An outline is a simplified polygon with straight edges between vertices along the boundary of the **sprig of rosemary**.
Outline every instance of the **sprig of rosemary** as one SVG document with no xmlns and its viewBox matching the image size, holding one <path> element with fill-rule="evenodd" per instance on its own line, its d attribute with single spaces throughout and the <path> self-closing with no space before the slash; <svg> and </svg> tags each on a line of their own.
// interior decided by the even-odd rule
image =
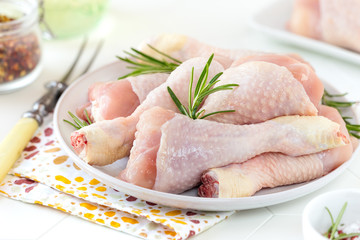
<svg viewBox="0 0 360 240">
<path fill-rule="evenodd" d="M 86 109 L 84 109 L 84 111 L 86 118 L 87 121 L 82 121 L 76 116 L 71 112 L 69 110 L 68 113 L 74 122 L 74 123 L 71 122 L 65 119 L 63 119 L 63 121 L 69 124 L 74 127 L 74 128 L 78 130 L 82 128 L 91 124 L 92 124 L 92 122 L 89 117 L 88 113 Z"/>
<path fill-rule="evenodd" d="M 325 208 L 329 215 L 331 220 L 331 225 L 327 232 L 323 235 L 326 237 L 330 239 L 331 240 L 337 240 L 344 239 L 356 236 L 360 236 L 360 233 L 348 233 L 350 234 L 342 233 L 338 234 L 337 238 L 336 236 L 335 238 L 335 234 L 338 230 L 338 227 L 343 216 L 347 206 L 347 202 L 345 202 L 340 211 L 335 221 L 329 209 L 326 206 Z"/>
<path fill-rule="evenodd" d="M 331 99 L 333 98 L 346 96 L 347 94 L 348 93 L 340 94 L 330 94 L 328 91 L 324 90 L 324 93 L 321 100 L 323 105 L 325 105 L 333 107 L 337 109 L 342 117 L 346 125 L 347 131 L 348 129 L 349 134 L 359 139 L 360 139 L 360 134 L 359 136 L 360 129 L 360 125 L 350 123 L 350 120 L 353 118 L 348 116 L 343 116 L 342 112 L 341 112 L 343 108 L 348 108 L 359 102 L 336 101 Z"/>
<path fill-rule="evenodd" d="M 159 50 L 148 44 L 149 49 L 150 48 L 165 58 L 163 59 L 157 59 L 136 49 L 132 48 L 133 53 L 126 51 L 123 52 L 132 58 L 127 57 L 123 57 L 117 56 L 118 59 L 127 63 L 131 65 L 126 68 L 132 69 L 134 70 L 130 73 L 120 77 L 117 79 L 123 79 L 130 76 L 136 76 L 144 74 L 159 73 L 170 73 L 178 67 L 182 62 L 164 53 Z"/>
<path fill-rule="evenodd" d="M 169 94 L 181 113 L 193 119 L 198 119 L 198 118 L 202 119 L 215 114 L 229 112 L 233 112 L 236 110 L 226 110 L 213 112 L 202 116 L 200 116 L 204 113 L 205 109 L 198 111 L 203 102 L 206 97 L 213 93 L 224 90 L 231 90 L 235 87 L 240 85 L 236 84 L 226 84 L 218 86 L 213 88 L 214 85 L 220 81 L 218 78 L 224 73 L 221 72 L 217 74 L 208 82 L 209 67 L 215 54 L 212 54 L 208 60 L 203 70 L 195 87 L 194 94 L 192 94 L 193 85 L 194 79 L 194 67 L 192 68 L 191 77 L 188 90 L 188 109 L 183 105 L 170 87 L 167 87 Z"/>
</svg>

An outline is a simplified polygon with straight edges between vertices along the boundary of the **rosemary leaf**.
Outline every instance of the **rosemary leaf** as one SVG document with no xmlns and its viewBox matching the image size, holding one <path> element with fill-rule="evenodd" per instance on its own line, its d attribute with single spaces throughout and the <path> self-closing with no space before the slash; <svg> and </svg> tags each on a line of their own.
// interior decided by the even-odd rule
<svg viewBox="0 0 360 240">
<path fill-rule="evenodd" d="M 138 55 L 131 53 L 127 51 L 124 51 L 124 53 L 135 59 L 136 59 L 141 62 L 137 62 L 136 65 L 143 65 L 145 64 L 140 63 L 149 60 L 148 58 L 141 56 L 143 55 Z M 132 48 L 131 48 L 132 50 L 134 49 Z"/>
<path fill-rule="evenodd" d="M 338 227 L 343 216 L 347 206 L 347 202 L 345 202 L 341 209 L 339 214 L 334 223 L 334 219 L 329 209 L 326 206 L 325 208 L 329 215 L 331 220 L 331 225 L 327 232 L 322 236 L 324 236 L 329 239 L 332 240 L 337 240 L 346 239 L 351 237 L 360 236 L 360 233 L 348 233 L 350 234 L 343 233 L 339 233 L 337 237 L 335 237 L 335 233 L 338 232 Z"/>
<path fill-rule="evenodd" d="M 207 117 L 215 114 L 224 113 L 235 112 L 235 110 L 222 110 L 224 111 L 220 111 L 212 112 L 201 117 L 201 119 L 203 119 Z"/>
<path fill-rule="evenodd" d="M 360 125 L 356 125 L 346 124 L 347 129 L 350 131 L 360 131 Z"/>
<path fill-rule="evenodd" d="M 343 215 L 347 206 L 347 202 L 345 202 L 341 210 L 332 227 L 331 235 L 330 236 L 330 240 L 334 239 L 335 232 L 336 232 L 338 228 L 338 224 L 339 225 Z"/>
<path fill-rule="evenodd" d="M 194 68 L 192 68 L 189 84 L 188 93 L 188 108 L 187 110 L 174 93 L 170 87 L 167 87 L 169 93 L 172 99 L 179 110 L 183 114 L 193 119 L 203 118 L 219 113 L 233 112 L 236 110 L 228 110 L 213 112 L 202 116 L 205 111 L 205 109 L 198 111 L 206 97 L 215 92 L 225 90 L 230 90 L 234 87 L 238 86 L 238 84 L 227 84 L 218 86 L 213 88 L 214 85 L 219 82 L 218 78 L 222 75 L 222 72 L 216 74 L 208 83 L 209 72 L 209 68 L 212 60 L 215 54 L 212 54 L 205 65 L 200 75 L 197 83 L 195 87 L 194 93 L 192 93 L 194 78 Z"/>
<path fill-rule="evenodd" d="M 336 108 L 343 108 L 350 107 L 356 103 L 357 102 L 345 102 L 337 101 L 325 100 L 325 105 L 332 106 Z"/>
<path fill-rule="evenodd" d="M 78 130 L 82 128 L 91 124 L 93 124 L 92 123 L 89 117 L 87 110 L 85 108 L 84 112 L 88 122 L 84 121 L 82 121 L 76 116 L 71 112 L 69 110 L 68 113 L 72 119 L 74 123 L 71 122 L 65 119 L 63 119 L 63 121 L 69 124 L 74 127 L 74 128 Z"/>
<path fill-rule="evenodd" d="M 211 94 L 219 91 L 228 90 L 232 90 L 234 86 L 235 87 L 239 85 L 236 84 L 228 84 L 224 85 L 221 85 L 215 88 L 214 88 L 202 93 L 203 94 L 199 95 L 200 98 L 206 96 L 210 95 Z"/>
<path fill-rule="evenodd" d="M 199 117 L 200 116 L 205 112 L 205 109 L 202 110 L 198 112 L 195 112 L 194 114 L 196 117 L 197 120 Z M 201 116 L 201 118 L 202 118 L 202 117 Z"/>
<path fill-rule="evenodd" d="M 360 139 L 360 135 L 356 133 L 352 132 L 350 132 L 350 135 L 358 139 Z"/>
<path fill-rule="evenodd" d="M 204 91 L 207 91 L 211 89 L 214 85 L 220 81 L 220 80 L 217 79 L 224 73 L 222 72 L 221 72 L 217 74 L 209 81 L 209 83 L 206 87 L 205 89 L 204 87 Z M 236 86 L 238 86 L 237 83 Z"/>
<path fill-rule="evenodd" d="M 192 69 L 191 75 L 190 82 L 188 90 L 188 109 L 191 109 L 192 105 L 192 90 L 193 86 L 194 70 L 194 66 Z"/>
<path fill-rule="evenodd" d="M 352 233 L 348 234 L 340 233 L 338 237 L 334 238 L 334 240 L 338 240 L 345 239 L 357 236 L 360 236 L 360 233 Z"/>
<path fill-rule="evenodd" d="M 71 125 L 76 129 L 78 130 L 81 128 L 77 125 L 76 125 L 69 121 L 65 119 L 63 119 L 63 121 Z"/>
<path fill-rule="evenodd" d="M 68 113 L 71 117 L 75 123 L 79 128 L 83 127 L 83 122 L 77 117 L 72 113 L 69 111 L 68 112 Z"/>
<path fill-rule="evenodd" d="M 123 57 L 117 56 L 118 59 L 129 64 L 128 69 L 132 69 L 133 71 L 118 78 L 119 79 L 123 79 L 132 76 L 137 76 L 145 74 L 158 73 L 170 73 L 178 67 L 182 62 L 162 52 L 155 48 L 150 45 L 147 46 L 165 58 L 163 59 L 158 59 L 140 51 L 134 48 L 130 48 L 132 52 L 124 51 L 124 52 L 128 57 Z"/>
<path fill-rule="evenodd" d="M 92 122 L 89 117 L 88 113 L 86 109 L 84 109 L 85 115 L 88 123 L 91 124 L 92 124 Z"/>
<path fill-rule="evenodd" d="M 329 214 L 330 216 L 332 225 L 334 225 L 334 219 L 329 209 L 327 208 L 329 207 L 325 207 L 325 208 Z"/>
<path fill-rule="evenodd" d="M 165 57 L 170 59 L 179 64 L 183 63 L 182 62 L 162 52 L 152 46 L 148 44 L 148 47 L 155 51 L 156 52 L 164 56 Z"/>
<path fill-rule="evenodd" d="M 202 84 L 202 83 L 204 80 L 204 78 L 206 82 L 205 74 L 206 76 L 208 73 L 209 67 L 211 63 L 214 56 L 214 54 L 212 54 L 208 60 L 200 76 L 198 81 L 194 92 L 194 96 L 198 95 L 198 93 Z"/>
<path fill-rule="evenodd" d="M 156 64 L 156 63 L 162 65 L 167 66 L 165 65 L 169 65 L 169 62 L 164 61 L 156 59 L 157 58 L 151 57 L 151 56 L 141 52 L 142 51 L 135 50 L 137 49 L 132 48 L 132 52 L 133 51 L 139 55 L 142 56 L 144 61 L 148 61 L 153 63 Z"/>
<path fill-rule="evenodd" d="M 171 97 L 175 104 L 178 108 L 181 113 L 185 115 L 189 115 L 188 114 L 185 108 L 178 98 L 177 97 L 170 87 L 167 87 L 167 89 Z"/>
<path fill-rule="evenodd" d="M 325 88 L 324 90 L 324 95 L 332 98 L 333 97 L 343 97 L 347 95 L 349 93 L 335 94 L 330 94 Z"/>
<path fill-rule="evenodd" d="M 352 119 L 352 117 L 342 115 L 342 111 L 343 109 L 348 108 L 358 103 L 353 101 L 349 102 L 345 101 L 335 101 L 330 98 L 338 97 L 342 97 L 347 95 L 347 93 L 341 94 L 331 94 L 326 90 L 324 90 L 324 93 L 321 100 L 322 104 L 328 106 L 333 107 L 338 110 L 344 121 L 346 123 L 346 127 L 350 135 L 360 139 L 360 135 L 358 134 L 360 131 L 360 125 L 353 124 L 348 121 Z"/>
</svg>

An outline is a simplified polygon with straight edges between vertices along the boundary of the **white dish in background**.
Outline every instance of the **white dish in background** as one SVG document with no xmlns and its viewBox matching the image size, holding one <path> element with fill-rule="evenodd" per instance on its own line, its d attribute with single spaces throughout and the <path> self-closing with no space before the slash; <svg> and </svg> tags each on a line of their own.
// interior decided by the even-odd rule
<svg viewBox="0 0 360 240">
<path fill-rule="evenodd" d="M 295 34 L 291 32 L 286 29 L 286 25 L 289 20 L 291 16 L 293 5 L 294 0 L 278 0 L 270 5 L 255 13 L 251 19 L 250 24 L 252 27 L 264 33 L 281 41 L 296 45 L 305 48 L 327 55 L 333 56 L 341 59 L 355 63 L 360 64 L 360 53 L 358 53 L 320 41 Z"/>
<path fill-rule="evenodd" d="M 345 202 L 347 202 L 347 206 L 345 210 L 344 214 L 340 222 L 347 225 L 355 222 L 360 220 L 360 189 L 345 189 L 341 190 L 338 190 L 325 193 L 318 196 L 311 200 L 306 206 L 303 212 L 302 221 L 303 232 L 305 240 L 324 240 L 329 239 L 321 235 L 328 231 L 331 224 L 331 219 L 328 213 L 325 208 L 326 207 L 329 209 L 335 221 L 339 213 Z"/>
<path fill-rule="evenodd" d="M 54 127 L 56 135 L 63 148 L 76 164 L 86 172 L 109 186 L 117 190 L 142 199 L 148 201 L 172 207 L 194 209 L 198 210 L 219 211 L 250 209 L 268 206 L 284 202 L 295 199 L 310 193 L 324 186 L 334 179 L 343 172 L 356 157 L 360 148 L 353 154 L 352 158 L 327 175 L 315 180 L 305 183 L 296 184 L 268 189 L 263 189 L 251 197 L 227 199 L 219 199 L 201 198 L 197 196 L 197 189 L 193 189 L 181 194 L 173 194 L 160 192 L 140 187 L 120 180 L 116 178 L 121 169 L 125 168 L 127 159 L 119 160 L 112 164 L 104 167 L 98 167 L 90 165 L 81 160 L 73 150 L 70 141 L 70 134 L 74 131 L 73 127 L 62 121 L 69 118 L 67 111 L 75 112 L 77 107 L 81 105 L 87 101 L 87 89 L 93 83 L 99 81 L 109 81 L 114 80 L 128 72 L 123 63 L 119 61 L 105 66 L 91 73 L 84 75 L 69 87 L 63 94 L 59 100 L 54 113 Z M 331 93 L 338 93 L 335 89 L 326 84 L 326 88 Z M 352 110 L 349 114 L 355 117 L 355 113 Z"/>
</svg>

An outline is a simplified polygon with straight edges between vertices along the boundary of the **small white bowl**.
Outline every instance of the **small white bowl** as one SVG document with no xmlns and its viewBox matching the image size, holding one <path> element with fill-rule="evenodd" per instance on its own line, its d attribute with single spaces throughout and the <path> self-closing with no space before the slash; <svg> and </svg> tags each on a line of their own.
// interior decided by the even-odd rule
<svg viewBox="0 0 360 240">
<path fill-rule="evenodd" d="M 303 212 L 302 222 L 304 239 L 307 240 L 324 240 L 329 239 L 322 235 L 328 230 L 331 225 L 331 219 L 328 213 L 325 208 L 326 207 L 329 209 L 335 221 L 339 213 L 345 202 L 348 203 L 345 211 L 340 223 L 349 224 L 360 220 L 360 189 L 345 189 L 343 190 L 339 190 L 333 191 L 326 193 L 320 195 L 311 200 L 306 206 Z"/>
</svg>

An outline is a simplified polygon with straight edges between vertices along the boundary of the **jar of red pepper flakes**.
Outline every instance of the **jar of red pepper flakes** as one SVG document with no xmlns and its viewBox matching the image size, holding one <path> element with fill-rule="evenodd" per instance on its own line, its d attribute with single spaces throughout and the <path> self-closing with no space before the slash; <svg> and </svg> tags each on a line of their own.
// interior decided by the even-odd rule
<svg viewBox="0 0 360 240">
<path fill-rule="evenodd" d="M 38 0 L 0 0 L 0 93 L 7 93 L 24 87 L 34 81 L 39 75 L 41 71 L 41 34 L 38 21 Z"/>
</svg>

